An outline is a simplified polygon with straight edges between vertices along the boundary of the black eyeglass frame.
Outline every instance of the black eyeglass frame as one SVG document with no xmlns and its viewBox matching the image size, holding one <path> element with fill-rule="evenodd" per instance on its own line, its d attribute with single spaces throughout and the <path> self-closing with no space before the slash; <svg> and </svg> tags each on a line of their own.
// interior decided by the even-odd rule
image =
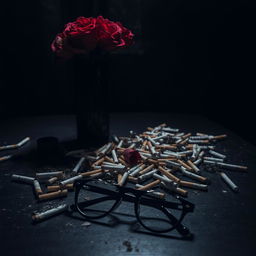
<svg viewBox="0 0 256 256">
<path fill-rule="evenodd" d="M 97 219 L 102 218 L 108 215 L 113 211 L 120 205 L 122 201 L 130 202 L 134 203 L 135 216 L 140 224 L 146 229 L 152 232 L 157 233 L 164 233 L 169 232 L 175 229 L 183 236 L 187 235 L 190 233 L 187 227 L 181 224 L 182 221 L 188 212 L 193 212 L 194 208 L 194 204 L 178 196 L 174 197 L 180 201 L 179 203 L 167 201 L 164 199 L 158 199 L 145 191 L 137 190 L 132 188 L 115 185 L 110 185 L 114 186 L 116 191 L 113 191 L 96 185 L 88 184 L 91 182 L 98 182 L 97 180 L 89 179 L 85 179 L 83 180 L 79 180 L 75 182 L 75 209 L 84 217 L 88 219 Z M 168 217 L 172 227 L 161 231 L 152 229 L 148 227 L 142 222 L 139 214 L 140 208 L 140 204 L 145 205 L 159 209 L 161 211 Z M 85 212 L 80 209 L 81 204 L 87 206 L 102 202 L 109 199 L 117 200 L 110 209 L 102 214 L 98 216 L 89 216 L 85 214 Z M 86 190 L 99 193 L 108 196 L 95 199 L 82 202 L 78 202 L 79 193 L 81 188 L 86 185 Z M 168 209 L 173 209 L 182 211 L 180 218 L 178 219 L 169 212 Z"/>
</svg>

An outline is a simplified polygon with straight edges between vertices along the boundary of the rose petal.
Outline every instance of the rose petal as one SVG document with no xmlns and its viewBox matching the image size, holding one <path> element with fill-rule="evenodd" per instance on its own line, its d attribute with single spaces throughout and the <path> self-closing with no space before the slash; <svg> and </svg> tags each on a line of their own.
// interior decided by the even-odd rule
<svg viewBox="0 0 256 256">
<path fill-rule="evenodd" d="M 138 151 L 133 149 L 126 149 L 123 153 L 125 160 L 128 164 L 132 165 L 136 165 L 141 159 L 141 157 Z"/>
</svg>

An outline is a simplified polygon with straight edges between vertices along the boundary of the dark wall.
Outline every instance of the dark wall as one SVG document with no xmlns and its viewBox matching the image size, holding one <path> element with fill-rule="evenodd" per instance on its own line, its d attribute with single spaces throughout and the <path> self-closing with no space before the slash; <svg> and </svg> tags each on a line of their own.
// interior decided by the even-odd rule
<svg viewBox="0 0 256 256">
<path fill-rule="evenodd" d="M 255 140 L 253 133 L 256 126 L 252 123 L 253 117 L 253 87 L 255 83 L 254 73 L 255 65 L 255 9 L 250 1 L 198 1 L 142 0 L 106 0 L 88 1 L 48 0 L 37 1 L 19 1 L 14 5 L 9 3 L 5 12 L 6 36 L 4 42 L 1 64 L 3 73 L 1 77 L 1 101 L 0 106 L 1 116 L 21 115 L 74 113 L 76 106 L 74 60 L 63 63 L 56 61 L 50 50 L 50 44 L 56 34 L 62 30 L 65 23 L 73 20 L 79 16 L 95 16 L 101 14 L 111 19 L 120 21 L 126 26 L 132 29 L 136 36 L 136 44 L 129 49 L 112 54 L 109 59 L 108 70 L 109 98 L 109 108 L 113 111 L 163 111 L 193 113 L 203 114 L 220 122 L 251 140 Z M 84 76 L 86 85 L 86 69 Z"/>
</svg>

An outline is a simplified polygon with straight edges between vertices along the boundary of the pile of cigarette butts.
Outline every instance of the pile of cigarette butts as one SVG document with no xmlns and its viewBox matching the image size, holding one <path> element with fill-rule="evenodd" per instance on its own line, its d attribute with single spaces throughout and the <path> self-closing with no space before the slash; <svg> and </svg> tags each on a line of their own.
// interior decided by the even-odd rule
<svg viewBox="0 0 256 256">
<path fill-rule="evenodd" d="M 99 178 L 120 186 L 124 186 L 128 183 L 136 189 L 146 191 L 160 200 L 165 198 L 168 193 L 175 194 L 186 197 L 189 194 L 186 188 L 207 191 L 210 183 L 209 179 L 203 176 L 202 171 L 208 170 L 215 171 L 233 191 L 238 191 L 238 186 L 236 186 L 223 170 L 239 171 L 244 172 L 248 169 L 244 166 L 224 162 L 227 157 L 221 153 L 215 151 L 215 144 L 219 141 L 226 138 L 226 135 L 211 135 L 200 133 L 194 134 L 181 132 L 177 129 L 169 127 L 165 124 L 161 124 L 154 128 L 148 127 L 146 131 L 140 134 L 130 131 L 128 137 L 122 137 L 112 136 L 112 141 L 93 152 L 87 153 L 83 155 L 73 169 L 68 174 L 61 171 L 44 172 L 36 173 L 35 177 L 29 177 L 12 174 L 12 180 L 15 181 L 28 183 L 32 185 L 39 201 L 53 199 L 67 196 L 68 192 L 73 190 L 74 181 L 89 178 Z M 64 204 L 53 209 L 40 213 L 33 214 L 32 219 L 36 222 L 68 210 L 68 205 Z M 132 149 L 140 153 L 140 159 L 135 165 L 131 166 L 124 156 L 124 152 L 128 149 Z M 42 182 L 46 184 L 47 191 L 45 194 L 41 187 Z M 84 163 L 88 163 L 89 167 L 86 171 L 83 167 Z"/>
</svg>

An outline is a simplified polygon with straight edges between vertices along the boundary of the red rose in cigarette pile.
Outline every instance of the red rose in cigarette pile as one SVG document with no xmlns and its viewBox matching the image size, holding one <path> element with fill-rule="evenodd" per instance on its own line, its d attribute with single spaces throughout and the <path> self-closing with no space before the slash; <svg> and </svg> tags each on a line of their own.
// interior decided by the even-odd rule
<svg viewBox="0 0 256 256">
<path fill-rule="evenodd" d="M 141 157 L 138 151 L 133 149 L 126 149 L 123 153 L 125 160 L 129 165 L 134 165 L 138 164 L 138 163 L 141 159 Z"/>
<path fill-rule="evenodd" d="M 106 51 L 110 51 L 126 47 L 132 45 L 134 36 L 132 32 L 128 29 L 122 26 L 122 24 L 118 22 L 113 22 L 100 16 L 96 18 L 92 18 L 78 17 L 76 21 L 66 24 L 63 32 L 58 34 L 52 43 L 51 46 L 52 51 L 58 56 L 66 58 L 70 58 L 77 54 L 83 54 L 88 53 L 96 48 L 98 48 Z"/>
</svg>

